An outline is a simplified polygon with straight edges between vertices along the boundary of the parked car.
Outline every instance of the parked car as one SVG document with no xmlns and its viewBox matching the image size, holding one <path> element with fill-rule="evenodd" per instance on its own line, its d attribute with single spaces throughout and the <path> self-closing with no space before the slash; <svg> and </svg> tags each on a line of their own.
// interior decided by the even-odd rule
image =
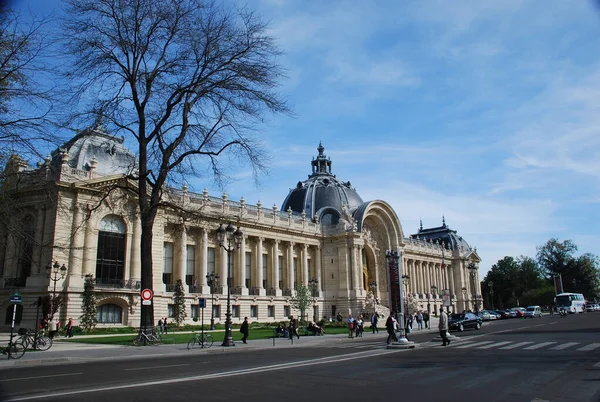
<svg viewBox="0 0 600 402">
<path fill-rule="evenodd" d="M 499 318 L 504 319 L 511 318 L 510 311 L 508 310 L 496 310 L 496 313 L 501 317 Z"/>
<path fill-rule="evenodd" d="M 478 315 L 484 321 L 496 320 L 498 318 L 495 313 L 492 312 L 487 310 L 481 310 Z"/>
<path fill-rule="evenodd" d="M 512 318 L 521 318 L 525 316 L 525 313 L 526 309 L 522 307 L 516 307 L 510 309 L 510 314 Z"/>
<path fill-rule="evenodd" d="M 496 311 L 492 310 L 488 310 L 488 311 L 491 315 L 495 317 L 496 318 L 492 318 L 492 320 L 497 319 L 502 319 L 501 314 Z"/>
<path fill-rule="evenodd" d="M 481 318 L 473 313 L 465 312 L 467 313 L 453 314 L 449 317 L 449 330 L 456 330 L 461 332 L 469 328 L 473 328 L 479 330 L 481 327 L 483 322 Z"/>
<path fill-rule="evenodd" d="M 536 306 L 528 306 L 525 311 L 524 316 L 525 317 L 534 318 L 538 317 L 541 318 L 542 316 L 542 311 L 540 306 L 534 305 Z"/>
<path fill-rule="evenodd" d="M 586 312 L 591 312 L 600 310 L 600 305 L 596 304 L 586 304 Z"/>
</svg>

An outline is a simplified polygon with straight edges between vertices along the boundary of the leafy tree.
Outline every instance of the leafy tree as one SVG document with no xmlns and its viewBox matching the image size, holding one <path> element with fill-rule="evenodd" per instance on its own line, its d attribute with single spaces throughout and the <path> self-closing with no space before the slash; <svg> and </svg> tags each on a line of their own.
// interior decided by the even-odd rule
<svg viewBox="0 0 600 402">
<path fill-rule="evenodd" d="M 235 10 L 213 2 L 198 0 L 67 0 L 68 12 L 64 23 L 65 49 L 73 58 L 67 75 L 76 89 L 73 104 L 84 108 L 79 117 L 101 114 L 108 131 L 126 136 L 137 145 L 138 164 L 128 177 L 135 182 L 141 222 L 141 286 L 152 290 L 153 278 L 153 227 L 158 208 L 169 208 L 164 195 L 169 186 L 181 180 L 185 175 L 204 176 L 208 171 L 219 184 L 226 179 L 224 163 L 249 163 L 256 177 L 266 167 L 260 144 L 251 134 L 263 124 L 266 113 L 289 113 L 288 107 L 275 90 L 284 72 L 276 61 L 280 53 L 273 38 L 267 34 L 267 25 L 247 9 Z M 147 329 L 154 321 L 153 306 L 142 305 L 140 326 Z M 86 105 L 85 99 L 95 100 Z"/>
<path fill-rule="evenodd" d="M 79 318 L 81 328 L 88 332 L 93 331 L 98 322 L 97 317 L 97 306 L 94 289 L 95 289 L 95 280 L 92 275 L 85 276 L 84 289 L 82 295 L 82 314 Z"/>
<path fill-rule="evenodd" d="M 178 327 L 183 323 L 186 317 L 185 302 L 185 294 L 183 285 L 182 280 L 177 280 L 174 290 L 173 301 L 174 299 L 173 310 L 173 317 Z"/>
<path fill-rule="evenodd" d="M 44 317 L 48 320 L 53 320 L 54 316 L 57 312 L 60 307 L 64 302 L 64 297 L 59 294 L 54 297 L 51 295 L 46 295 L 42 297 L 42 310 Z"/>
<path fill-rule="evenodd" d="M 294 295 L 291 297 L 290 302 L 291 307 L 295 309 L 300 311 L 300 321 L 305 320 L 305 314 L 306 310 L 310 308 L 314 303 L 314 298 L 311 289 L 307 286 L 301 283 L 297 283 L 295 287 Z"/>
</svg>

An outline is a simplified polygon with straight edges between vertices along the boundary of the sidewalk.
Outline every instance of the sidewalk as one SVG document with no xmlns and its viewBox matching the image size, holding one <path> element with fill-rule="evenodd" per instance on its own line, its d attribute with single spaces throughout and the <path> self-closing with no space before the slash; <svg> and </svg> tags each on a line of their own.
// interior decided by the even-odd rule
<svg viewBox="0 0 600 402">
<path fill-rule="evenodd" d="M 136 334 L 93 335 L 81 335 L 75 336 L 68 341 L 60 337 L 55 337 L 53 345 L 49 351 L 36 351 L 28 350 L 22 358 L 17 360 L 8 360 L 6 355 L 0 355 L 0 370 L 16 367 L 22 367 L 43 365 L 64 364 L 72 362 L 107 361 L 119 359 L 138 359 L 165 356 L 188 356 L 192 354 L 204 354 L 230 352 L 261 349 L 276 348 L 306 347 L 347 340 L 348 336 L 344 334 L 317 336 L 303 336 L 299 339 L 274 338 L 254 340 L 249 340 L 247 344 L 237 341 L 234 347 L 222 347 L 220 344 L 223 331 L 206 331 L 215 333 L 215 342 L 211 348 L 187 350 L 187 344 L 162 344 L 158 346 L 148 346 L 140 347 L 116 345 L 79 343 L 75 340 L 85 338 L 115 336 L 131 335 L 132 340 Z M 430 329 L 416 330 L 416 323 L 408 336 L 418 334 L 437 333 L 438 318 L 432 317 Z M 10 336 L 10 333 L 0 333 L 0 345 L 6 345 Z M 365 328 L 365 337 L 372 336 L 369 324 Z M 385 328 L 380 327 L 385 321 L 379 325 L 380 332 L 378 336 L 385 337 Z M 191 334 L 198 331 L 186 331 L 181 333 L 189 333 L 191 339 Z"/>
</svg>

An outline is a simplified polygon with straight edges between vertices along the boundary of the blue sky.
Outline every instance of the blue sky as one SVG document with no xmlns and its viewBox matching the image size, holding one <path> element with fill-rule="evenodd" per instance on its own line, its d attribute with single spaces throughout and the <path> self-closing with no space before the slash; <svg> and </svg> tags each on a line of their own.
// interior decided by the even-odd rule
<svg viewBox="0 0 600 402">
<path fill-rule="evenodd" d="M 310 162 L 321 140 L 333 164 L 333 173 L 343 180 L 349 180 L 364 200 L 381 199 L 391 204 L 401 220 L 405 235 L 416 232 L 421 218 L 425 227 L 440 226 L 443 214 L 448 225 L 466 239 L 482 256 L 481 276 L 503 256 L 535 256 L 536 248 L 553 237 L 573 240 L 581 252 L 600 254 L 595 226 L 600 220 L 600 8 L 592 1 L 326 1 L 258 0 L 245 3 L 270 22 L 270 28 L 285 53 L 280 60 L 290 75 L 281 88 L 297 116 L 277 116 L 267 121 L 261 135 L 271 154 L 271 169 L 258 188 L 244 171 L 226 189 L 230 199 L 280 206 L 289 190 L 310 173 Z M 36 10 L 50 10 L 52 1 L 20 1 Z M 212 195 L 220 195 L 219 189 L 206 185 Z"/>
</svg>

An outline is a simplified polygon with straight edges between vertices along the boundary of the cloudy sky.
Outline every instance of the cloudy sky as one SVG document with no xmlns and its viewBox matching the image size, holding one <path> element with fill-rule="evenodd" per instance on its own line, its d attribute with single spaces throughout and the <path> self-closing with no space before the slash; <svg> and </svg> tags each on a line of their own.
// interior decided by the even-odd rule
<svg viewBox="0 0 600 402">
<path fill-rule="evenodd" d="M 310 163 L 321 140 L 333 164 L 333 173 L 343 180 L 350 181 L 364 200 L 381 199 L 391 204 L 400 218 L 405 235 L 416 232 L 421 218 L 425 227 L 439 226 L 444 215 L 447 223 L 475 247 L 483 260 L 481 276 L 498 260 L 505 256 L 535 256 L 536 248 L 552 237 L 573 240 L 581 252 L 600 254 L 597 225 L 600 220 L 600 7 L 588 0 L 500 1 L 383 1 L 257 0 L 244 3 L 265 17 L 285 54 L 280 60 L 290 75 L 280 89 L 295 111 L 296 117 L 279 116 L 267 121 L 262 135 L 272 157 L 270 175 L 262 177 L 259 189 L 243 172 L 225 189 L 231 199 L 280 206 L 291 187 L 311 173 Z M 50 1 L 23 2 L 49 7 Z M 220 195 L 220 190 L 206 184 L 212 195 Z"/>
</svg>

